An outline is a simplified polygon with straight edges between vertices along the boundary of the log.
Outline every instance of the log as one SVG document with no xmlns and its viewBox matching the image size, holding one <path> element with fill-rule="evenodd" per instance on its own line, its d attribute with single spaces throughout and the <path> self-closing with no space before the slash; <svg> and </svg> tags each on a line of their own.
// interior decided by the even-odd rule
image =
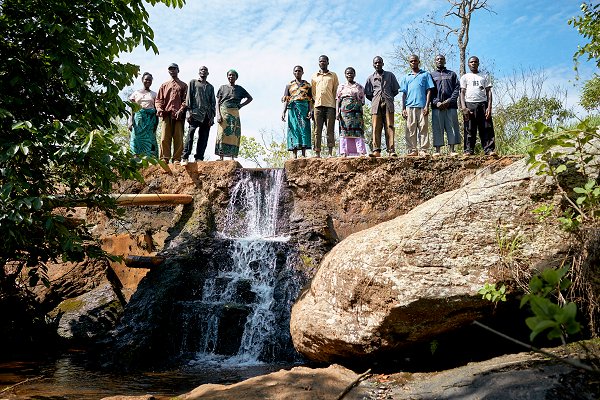
<svg viewBox="0 0 600 400">
<path fill-rule="evenodd" d="M 132 268 L 145 268 L 149 269 L 160 265 L 164 262 L 165 258 L 160 256 L 145 256 L 133 255 L 129 255 L 124 258 L 124 262 L 127 267 Z"/>
<path fill-rule="evenodd" d="M 111 196 L 116 199 L 117 205 L 124 206 L 149 205 L 159 205 L 182 204 L 188 204 L 192 202 L 193 198 L 191 195 L 183 194 L 115 194 Z"/>
</svg>

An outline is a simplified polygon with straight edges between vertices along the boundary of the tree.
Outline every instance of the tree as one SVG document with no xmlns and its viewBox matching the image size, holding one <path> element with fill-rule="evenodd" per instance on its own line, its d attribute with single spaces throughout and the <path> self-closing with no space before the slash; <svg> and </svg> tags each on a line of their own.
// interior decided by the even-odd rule
<svg viewBox="0 0 600 400">
<path fill-rule="evenodd" d="M 254 162 L 257 167 L 262 168 L 264 164 L 266 168 L 283 168 L 285 162 L 290 156 L 285 140 L 285 135 L 282 130 L 282 135 L 278 135 L 272 130 L 269 132 L 262 128 L 259 132 L 262 144 L 254 137 L 248 137 L 242 136 L 240 146 L 240 156 L 246 160 Z"/>
<path fill-rule="evenodd" d="M 578 62 L 581 57 L 587 55 L 587 60 L 594 60 L 597 67 L 600 67 L 600 4 L 594 4 L 585 2 L 581 4 L 582 15 L 574 17 L 567 22 L 576 28 L 583 37 L 590 40 L 583 46 L 579 46 L 573 57 L 575 64 L 575 68 L 577 71 Z M 584 83 L 580 104 L 587 110 L 600 109 L 600 76 L 596 72 L 593 77 Z"/>
<path fill-rule="evenodd" d="M 574 17 L 567 22 L 569 24 L 576 28 L 581 35 L 590 41 L 583 46 L 579 46 L 573 57 L 576 65 L 580 57 L 587 55 L 587 60 L 594 60 L 598 68 L 600 68 L 600 3 L 598 4 L 583 2 L 580 7 L 583 15 Z"/>
<path fill-rule="evenodd" d="M 439 26 L 435 26 L 433 30 L 424 29 L 424 21 L 420 21 L 412 24 L 407 24 L 406 28 L 402 30 L 400 40 L 394 47 L 393 59 L 395 61 L 393 66 L 400 71 L 408 72 L 410 68 L 408 64 L 408 57 L 413 54 L 418 55 L 421 62 L 421 67 L 427 70 L 435 70 L 435 59 L 436 55 L 441 54 L 450 59 L 455 56 L 454 48 L 450 44 Z"/>
<path fill-rule="evenodd" d="M 271 130 L 269 134 L 264 130 L 260 130 L 260 135 L 266 150 L 265 161 L 270 168 L 283 168 L 286 160 L 290 157 L 290 153 L 287 148 L 287 144 L 285 138 L 285 129 L 284 127 L 279 135 L 275 131 Z"/>
<path fill-rule="evenodd" d="M 265 148 L 257 141 L 255 137 L 251 136 L 241 136 L 240 145 L 239 156 L 245 159 L 254 163 L 258 168 L 262 168 L 261 161 L 262 163 L 262 158 L 266 153 Z"/>
<path fill-rule="evenodd" d="M 113 215 L 117 208 L 109 196 L 113 183 L 121 179 L 142 179 L 138 169 L 151 161 L 146 158 L 135 158 L 114 140 L 118 127 L 117 120 L 127 115 L 126 104 L 119 98 L 119 91 L 132 83 L 139 70 L 138 66 L 116 60 L 120 53 L 131 51 L 141 43 L 148 50 L 157 52 L 144 3 L 181 7 L 185 0 L 74 0 L 69 2 L 40 0 L 5 0 L 0 2 L 0 156 L 0 236 L 2 240 L 0 251 L 0 303 L 21 295 L 26 283 L 22 277 L 27 276 L 30 285 L 45 280 L 45 264 L 56 260 L 75 261 L 104 254 L 92 239 L 85 225 L 75 223 L 67 217 L 74 205 L 84 203 Z"/>
<path fill-rule="evenodd" d="M 443 18 L 453 17 L 458 19 L 460 23 L 459 27 L 454 27 L 445 23 L 438 22 L 433 19 L 429 19 L 428 22 L 434 25 L 439 26 L 447 30 L 447 36 L 451 34 L 455 34 L 457 38 L 457 42 L 459 50 L 460 66 L 460 76 L 466 74 L 466 51 L 470 38 L 469 33 L 472 14 L 479 9 L 484 9 L 489 12 L 493 12 L 488 5 L 488 0 L 447 0 L 450 6 L 443 16 Z"/>
<path fill-rule="evenodd" d="M 574 116 L 573 112 L 564 107 L 567 95 L 566 91 L 558 87 L 546 88 L 547 76 L 545 70 L 527 69 L 522 69 L 495 81 L 495 103 L 494 120 L 497 148 L 502 154 L 518 154 L 526 151 L 532 136 L 525 128 L 534 119 L 552 127 L 556 127 Z"/>
<path fill-rule="evenodd" d="M 585 109 L 589 111 L 594 110 L 600 111 L 600 75 L 594 74 L 592 78 L 585 82 L 583 86 L 581 96 L 580 103 Z"/>
</svg>

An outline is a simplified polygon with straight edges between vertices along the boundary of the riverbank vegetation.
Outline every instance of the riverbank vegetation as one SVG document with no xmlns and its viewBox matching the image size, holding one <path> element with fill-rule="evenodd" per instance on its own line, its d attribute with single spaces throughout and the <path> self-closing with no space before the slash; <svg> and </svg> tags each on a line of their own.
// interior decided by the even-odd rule
<svg viewBox="0 0 600 400">
<path fill-rule="evenodd" d="M 153 160 L 134 157 L 114 140 L 118 126 L 112 121 L 126 115 L 126 104 L 119 98 L 119 91 L 131 83 L 139 73 L 139 66 L 118 61 L 118 56 L 141 45 L 157 53 L 145 6 L 161 3 L 170 7 L 182 7 L 184 0 L 140 0 L 49 2 L 38 0 L 5 0 L 0 3 L 0 104 L 0 236 L 3 242 L 0 251 L 0 320 L 1 354 L 6 355 L 17 348 L 11 343 L 31 341 L 38 323 L 43 324 L 43 316 L 30 314 L 35 310 L 27 300 L 32 297 L 27 288 L 41 281 L 47 286 L 46 265 L 55 261 L 73 261 L 105 255 L 91 237 L 86 226 L 73 219 L 73 205 L 82 203 L 114 215 L 117 206 L 109 196 L 113 183 L 123 179 L 141 179 L 139 169 Z M 21 323 L 30 324 L 21 329 Z"/>
</svg>

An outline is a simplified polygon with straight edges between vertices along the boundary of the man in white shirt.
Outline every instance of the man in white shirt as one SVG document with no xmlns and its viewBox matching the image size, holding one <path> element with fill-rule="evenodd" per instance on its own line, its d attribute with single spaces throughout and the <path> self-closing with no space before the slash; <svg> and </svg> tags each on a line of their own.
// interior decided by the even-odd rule
<svg viewBox="0 0 600 400">
<path fill-rule="evenodd" d="M 484 153 L 489 156 L 495 156 L 495 138 L 492 120 L 492 86 L 488 75 L 483 75 L 479 73 L 479 59 L 475 56 L 471 56 L 468 61 L 468 65 L 471 72 L 462 76 L 460 80 L 460 92 L 461 108 L 464 119 L 464 155 L 473 155 L 478 131 Z"/>
</svg>

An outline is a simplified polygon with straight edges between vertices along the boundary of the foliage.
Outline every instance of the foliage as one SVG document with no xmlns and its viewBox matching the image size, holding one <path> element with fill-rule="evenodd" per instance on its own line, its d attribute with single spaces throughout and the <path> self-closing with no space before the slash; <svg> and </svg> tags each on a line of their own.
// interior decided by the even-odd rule
<svg viewBox="0 0 600 400">
<path fill-rule="evenodd" d="M 550 176 L 566 204 L 563 208 L 558 220 L 564 230 L 576 233 L 582 249 L 585 245 L 584 232 L 597 227 L 600 220 L 600 187 L 596 179 L 587 177 L 598 175 L 592 172 L 597 166 L 597 147 L 600 134 L 590 118 L 588 118 L 571 127 L 553 129 L 539 121 L 526 128 L 532 133 L 533 138 L 528 160 L 531 168 L 536 170 L 537 174 Z M 548 301 L 535 298 L 530 305 L 536 315 L 535 319 L 530 319 L 528 325 L 536 335 L 548 328 L 552 337 L 563 337 L 558 334 L 573 333 L 578 325 L 573 324 L 577 307 L 572 303 L 561 307 Z M 573 260 L 573 266 L 579 275 L 577 291 L 581 293 L 586 304 L 589 318 L 589 325 L 591 329 L 596 325 L 597 303 L 592 281 L 593 271 L 581 266 L 582 261 Z M 551 214 L 554 206 L 543 205 L 535 211 L 544 218 Z M 553 275 L 542 277 L 546 282 L 555 283 L 562 275 L 557 278 Z M 531 284 L 537 285 L 534 289 L 538 290 L 540 283 L 532 280 Z"/>
<path fill-rule="evenodd" d="M 498 289 L 496 288 L 496 284 L 485 283 L 484 287 L 477 292 L 482 295 L 482 299 L 485 299 L 495 303 L 499 301 L 506 301 L 506 287 L 504 284 Z"/>
<path fill-rule="evenodd" d="M 496 238 L 499 250 L 500 256 L 508 258 L 512 258 L 518 253 L 520 253 L 520 249 L 523 241 L 523 236 L 519 233 L 511 237 L 507 233 L 506 228 L 502 229 L 500 227 L 496 227 Z"/>
<path fill-rule="evenodd" d="M 40 276 L 47 283 L 44 273 L 46 262 L 58 260 L 72 261 L 103 254 L 97 245 L 92 242 L 86 226 L 69 219 L 73 206 L 83 204 L 113 213 L 117 207 L 109 196 L 113 182 L 123 179 L 142 179 L 138 169 L 152 161 L 146 158 L 133 158 L 129 151 L 115 142 L 118 127 L 115 121 L 126 116 L 126 105 L 119 97 L 118 92 L 132 82 L 139 69 L 136 65 L 116 61 L 120 53 L 131 51 L 140 44 L 157 53 L 143 0 L 93 0 L 64 2 L 35 0 L 5 0 L 0 3 L 0 131 L 0 235 L 3 239 L 0 255 L 0 297 L 14 294 L 25 267 L 31 284 L 35 284 Z M 152 5 L 162 3 L 168 6 L 182 6 L 185 0 L 145 0 Z"/>
<path fill-rule="evenodd" d="M 590 41 L 583 46 L 578 46 L 578 48 L 574 55 L 574 61 L 577 62 L 580 57 L 587 55 L 587 60 L 595 60 L 597 67 L 600 67 L 600 3 L 594 5 L 593 2 L 585 2 L 581 4 L 582 15 L 574 17 L 567 22 L 579 31 L 578 32 L 586 39 Z"/>
<path fill-rule="evenodd" d="M 580 101 L 580 103 L 587 111 L 594 110 L 600 111 L 600 75 L 595 74 L 592 78 L 586 81 L 583 86 Z"/>
<path fill-rule="evenodd" d="M 590 119 L 585 119 L 571 128 L 561 128 L 553 129 L 539 121 L 525 128 L 532 134 L 533 139 L 528 154 L 528 163 L 532 169 L 536 169 L 538 175 L 548 175 L 552 177 L 564 198 L 570 205 L 559 219 L 565 229 L 571 231 L 577 228 L 585 221 L 593 221 L 598 219 L 599 215 L 598 197 L 600 190 L 596 180 L 586 180 L 582 186 L 562 187 L 560 175 L 568 170 L 579 172 L 582 176 L 586 176 L 586 166 L 595 162 L 597 156 L 588 150 L 590 141 L 600 139 L 600 134 L 595 126 L 591 123 Z"/>
<path fill-rule="evenodd" d="M 566 91 L 558 87 L 552 87 L 548 90 L 546 83 L 548 79 L 546 71 L 539 69 L 529 69 L 521 68 L 494 82 L 494 121 L 497 149 L 501 154 L 524 154 L 531 140 L 531 136 L 524 128 L 533 120 L 538 120 L 552 127 L 556 127 L 564 123 L 575 115 L 564 106 L 567 95 Z"/>
<path fill-rule="evenodd" d="M 267 134 L 265 130 L 260 130 L 261 136 L 266 150 L 266 154 L 264 158 L 265 161 L 270 168 L 283 168 L 285 162 L 291 153 L 287 149 L 287 145 L 284 137 L 277 137 L 273 131 L 271 131 L 269 136 L 267 139 Z"/>
<path fill-rule="evenodd" d="M 567 267 L 559 269 L 546 269 L 539 275 L 534 276 L 531 280 L 529 285 L 530 293 L 524 296 L 521 302 L 521 307 L 528 303 L 534 316 L 526 319 L 526 324 L 531 329 L 530 340 L 533 341 L 536 336 L 547 330 L 547 338 L 550 339 L 560 338 L 565 344 L 565 335 L 575 334 L 581 330 L 581 326 L 576 320 L 577 306 L 572 302 L 566 302 L 562 306 L 548 297 L 554 296 L 558 299 L 562 298 L 561 292 L 566 290 L 571 285 L 571 281 L 564 277 L 570 268 Z"/>
<path fill-rule="evenodd" d="M 494 119 L 496 136 L 501 152 L 505 154 L 522 154 L 526 150 L 531 138 L 524 129 L 532 120 L 538 120 L 549 126 L 556 126 L 569 118 L 573 117 L 573 113 L 563 107 L 563 103 L 555 97 L 549 97 L 529 98 L 526 94 L 515 102 L 505 106 L 496 107 Z"/>
<path fill-rule="evenodd" d="M 254 137 L 248 137 L 242 136 L 240 146 L 240 157 L 252 162 L 259 168 L 263 168 L 263 165 L 268 168 L 283 168 L 285 162 L 291 153 L 287 149 L 286 141 L 272 131 L 269 134 L 266 130 L 262 129 L 259 131 L 262 144 Z"/>
<path fill-rule="evenodd" d="M 262 168 L 261 162 L 262 158 L 266 153 L 265 148 L 259 143 L 255 137 L 251 136 L 246 136 L 242 135 L 240 141 L 240 145 L 239 156 L 247 160 L 255 163 L 257 167 Z"/>
</svg>

